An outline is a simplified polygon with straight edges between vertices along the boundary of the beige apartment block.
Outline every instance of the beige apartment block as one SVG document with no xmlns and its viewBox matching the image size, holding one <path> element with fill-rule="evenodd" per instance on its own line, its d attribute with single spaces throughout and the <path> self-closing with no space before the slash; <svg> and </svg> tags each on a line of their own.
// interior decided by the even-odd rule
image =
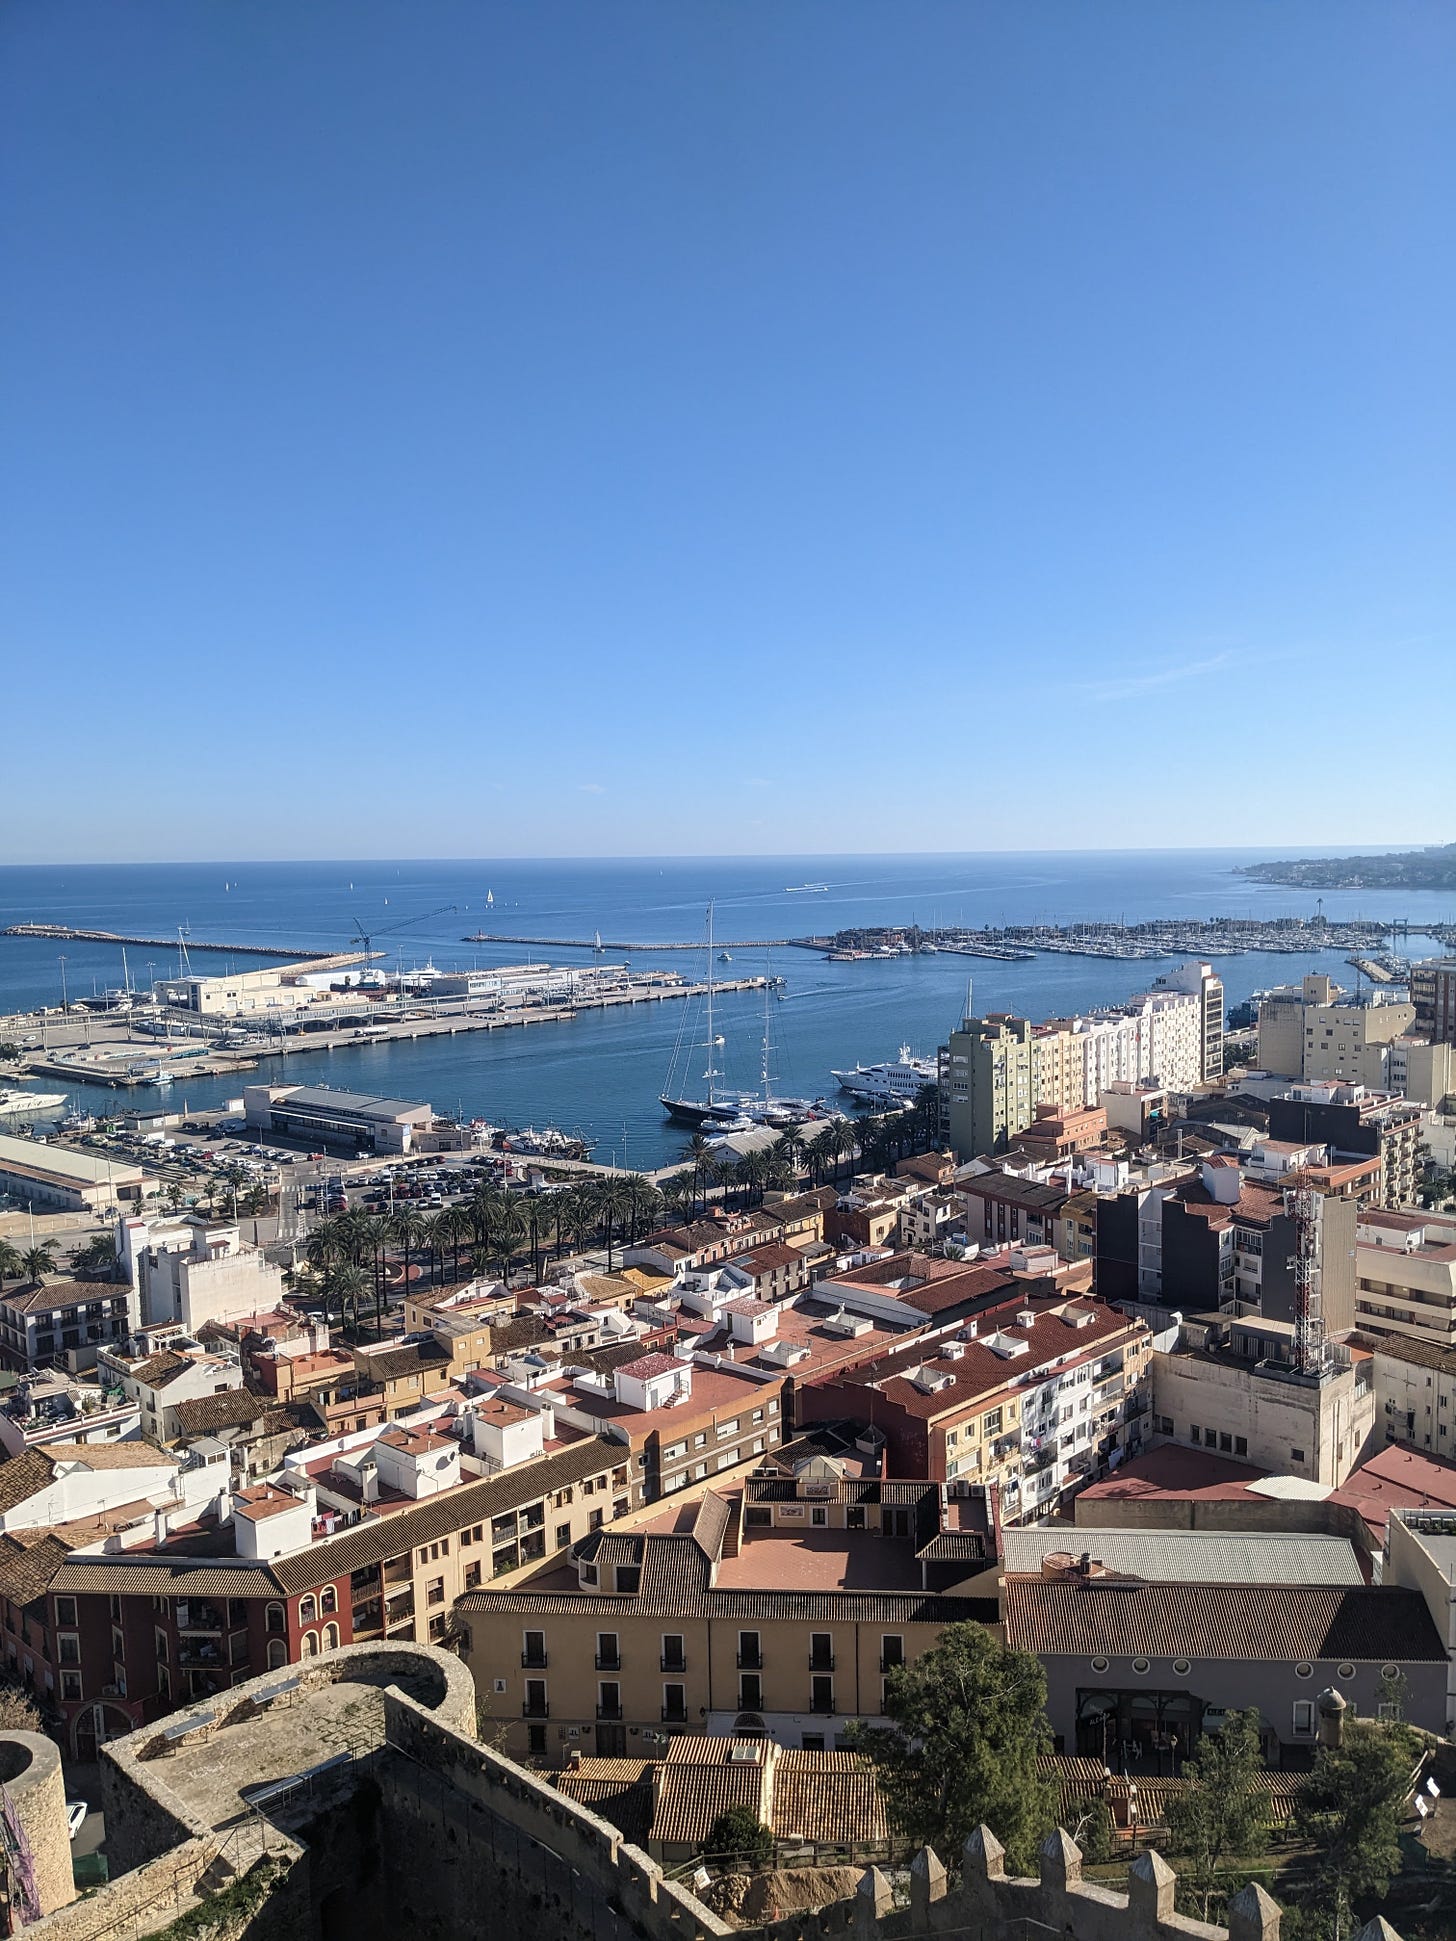
<svg viewBox="0 0 1456 1941">
<path fill-rule="evenodd" d="M 955 1594 L 955 1585 L 984 1570 L 994 1555 L 980 1504 L 941 1505 L 935 1485 L 839 1479 L 830 1464 L 812 1464 L 800 1477 L 750 1478 L 739 1497 L 708 1494 L 692 1512 L 631 1532 L 608 1531 L 575 1546 L 571 1563 L 520 1587 L 467 1594 L 457 1612 L 483 1712 L 506 1749 L 563 1764 L 573 1749 L 609 1757 L 651 1748 L 688 1731 L 771 1738 L 784 1745 L 832 1747 L 852 1719 L 881 1717 L 887 1674 L 932 1646 L 946 1624 L 995 1614 L 983 1600 Z"/>
<path fill-rule="evenodd" d="M 1412 1210 L 1362 1209 L 1356 1235 L 1356 1326 L 1365 1334 L 1379 1338 L 1398 1336 L 1443 1348 L 1456 1347 L 1456 1216 Z"/>
<path fill-rule="evenodd" d="M 1372 1360 L 1377 1429 L 1387 1443 L 1398 1442 L 1442 1458 L 1456 1459 L 1456 1351 L 1410 1337 L 1392 1335 L 1375 1344 Z"/>
<path fill-rule="evenodd" d="M 1331 1488 L 1338 1487 L 1365 1453 L 1374 1433 L 1376 1413 L 1370 1356 L 1335 1355 L 1335 1364 L 1320 1377 L 1304 1376 L 1274 1358 L 1292 1352 L 1291 1330 L 1276 1324 L 1249 1320 L 1232 1322 L 1233 1350 L 1184 1348 L 1154 1352 L 1151 1361 L 1154 1431 L 1164 1438 L 1213 1451 L 1279 1475 L 1299 1476 Z"/>
</svg>

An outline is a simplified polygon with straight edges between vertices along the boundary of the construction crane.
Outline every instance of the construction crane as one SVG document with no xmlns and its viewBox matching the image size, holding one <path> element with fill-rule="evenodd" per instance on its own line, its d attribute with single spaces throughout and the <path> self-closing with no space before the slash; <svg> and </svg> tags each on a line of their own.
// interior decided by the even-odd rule
<svg viewBox="0 0 1456 1941">
<path fill-rule="evenodd" d="M 371 954 L 373 941 L 376 936 L 387 935 L 426 921 L 438 916 L 457 912 L 458 906 L 451 904 L 384 926 L 373 932 L 366 929 L 363 920 L 356 915 L 356 936 L 350 941 L 361 946 L 364 955 Z"/>
</svg>

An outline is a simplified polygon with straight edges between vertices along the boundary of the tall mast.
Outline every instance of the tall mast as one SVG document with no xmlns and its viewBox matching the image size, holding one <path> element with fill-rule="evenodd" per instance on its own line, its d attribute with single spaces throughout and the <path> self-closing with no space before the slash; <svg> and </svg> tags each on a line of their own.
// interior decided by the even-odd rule
<svg viewBox="0 0 1456 1941">
<path fill-rule="evenodd" d="M 706 1089 L 705 1102 L 711 1106 L 714 1102 L 714 1079 L 716 1075 L 714 1064 L 716 1046 L 714 1033 L 713 1002 L 714 986 L 713 977 L 714 907 L 711 899 L 707 909 L 707 978 L 706 1005 L 708 1061 L 705 1075 Z"/>
</svg>

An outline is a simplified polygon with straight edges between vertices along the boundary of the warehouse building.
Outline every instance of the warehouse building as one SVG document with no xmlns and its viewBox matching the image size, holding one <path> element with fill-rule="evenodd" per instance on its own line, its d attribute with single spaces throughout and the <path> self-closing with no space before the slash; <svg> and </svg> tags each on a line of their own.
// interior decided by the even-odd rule
<svg viewBox="0 0 1456 1941">
<path fill-rule="evenodd" d="M 138 1200 L 154 1184 L 137 1165 L 95 1156 L 36 1140 L 0 1134 L 0 1195 L 7 1195 L 21 1206 L 55 1210 L 80 1211 L 109 1209 L 122 1200 Z"/>
</svg>

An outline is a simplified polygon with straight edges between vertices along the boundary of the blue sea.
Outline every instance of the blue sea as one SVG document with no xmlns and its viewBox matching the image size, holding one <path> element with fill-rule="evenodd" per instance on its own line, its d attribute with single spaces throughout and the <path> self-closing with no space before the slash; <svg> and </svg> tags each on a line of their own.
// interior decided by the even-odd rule
<svg viewBox="0 0 1456 1941">
<path fill-rule="evenodd" d="M 1235 873 L 1238 864 L 1310 850 L 1250 850 L 676 859 L 0 867 L 0 923 L 50 921 L 172 939 L 179 933 L 238 946 L 234 955 L 198 954 L 193 968 L 208 972 L 259 962 L 248 946 L 327 951 L 349 949 L 362 928 L 396 966 L 592 961 L 590 951 L 463 943 L 467 931 L 643 943 L 700 939 L 709 900 L 715 903 L 718 947 L 731 950 L 734 973 L 786 976 L 786 997 L 772 1006 L 778 1089 L 797 1095 L 831 1091 L 830 1069 L 893 1056 L 902 1043 L 931 1054 L 960 1014 L 971 976 L 977 1010 L 1014 1010 L 1038 1019 L 1117 999 L 1146 987 L 1161 965 L 1059 956 L 1012 964 L 946 955 L 834 965 L 797 948 L 767 954 L 754 942 L 875 923 L 1003 923 L 1314 913 L 1315 894 L 1249 882 Z M 641 1167 L 660 1165 L 681 1151 L 683 1134 L 666 1123 L 658 1102 L 688 1006 L 676 1001 L 581 1015 L 574 1022 L 309 1054 L 290 1065 L 290 1078 L 430 1101 L 439 1109 L 518 1126 L 553 1124 L 594 1139 L 598 1156 Z M 62 966 L 71 999 L 122 982 L 121 952 L 114 946 L 0 938 L 0 1014 L 60 1002 Z M 1250 954 L 1217 960 L 1231 1003 L 1314 968 L 1354 982 L 1339 952 L 1305 956 Z M 1456 921 L 1456 894 L 1356 891 L 1323 894 L 1328 917 L 1405 917 L 1413 923 Z M 719 1019 L 729 1082 L 752 1085 L 760 1065 L 763 1001 L 748 993 L 723 995 Z M 173 943 L 127 951 L 133 983 L 176 973 L 179 949 Z M 195 1081 L 184 1089 L 192 1107 L 212 1105 L 238 1090 L 238 1079 Z M 646 965 L 700 972 L 703 957 L 672 953 L 644 958 Z M 93 1109 L 117 1107 L 119 1094 L 80 1087 L 73 1096 Z M 140 1108 L 160 1102 L 155 1090 L 126 1094 Z M 826 883 L 824 894 L 791 894 L 789 885 Z M 1411 954 L 1431 954 L 1436 944 L 1413 936 Z"/>
</svg>

